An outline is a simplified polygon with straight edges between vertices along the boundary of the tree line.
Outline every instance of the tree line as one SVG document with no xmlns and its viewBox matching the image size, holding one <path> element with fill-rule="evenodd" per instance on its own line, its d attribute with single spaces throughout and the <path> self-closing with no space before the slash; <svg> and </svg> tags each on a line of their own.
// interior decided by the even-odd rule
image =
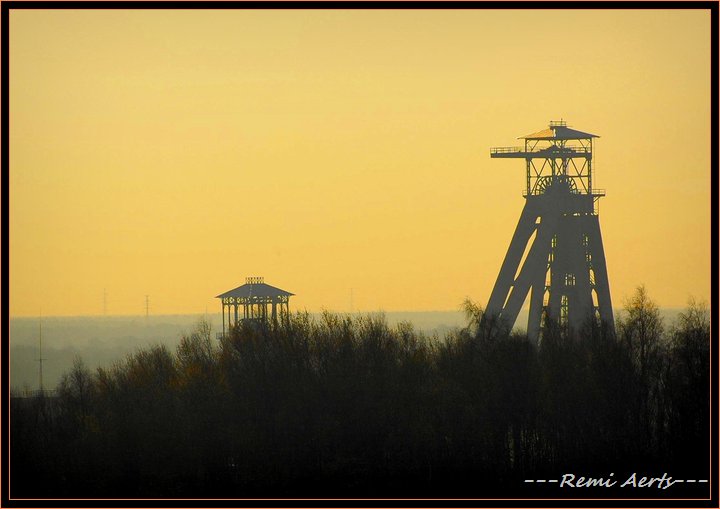
<svg viewBox="0 0 720 509">
<path fill-rule="evenodd" d="M 531 343 L 524 334 L 504 331 L 478 307 L 467 302 L 468 325 L 441 338 L 425 336 L 406 322 L 390 328 L 381 315 L 349 316 L 327 313 L 317 320 L 299 312 L 278 322 L 243 322 L 217 341 L 208 323 L 202 322 L 172 351 L 162 345 L 142 349 L 111 366 L 90 372 L 79 358 L 57 387 L 57 397 L 11 398 L 11 497 L 92 497 L 474 497 L 536 495 L 537 487 L 522 483 L 522 479 L 556 477 L 564 472 L 604 475 L 620 470 L 658 472 L 672 468 L 675 477 L 707 478 L 709 470 L 710 325 L 707 308 L 693 301 L 670 328 L 663 325 L 658 309 L 641 286 L 629 300 L 613 331 L 590 319 L 580 332 L 547 321 L 540 344 Z"/>
</svg>

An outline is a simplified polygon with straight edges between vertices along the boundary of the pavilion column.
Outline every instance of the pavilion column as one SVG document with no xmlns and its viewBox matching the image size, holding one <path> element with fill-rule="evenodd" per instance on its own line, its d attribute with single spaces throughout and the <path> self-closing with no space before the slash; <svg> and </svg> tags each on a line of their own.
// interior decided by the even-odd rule
<svg viewBox="0 0 720 509">
<path fill-rule="evenodd" d="M 222 329 L 223 333 L 223 337 L 225 334 L 225 303 L 223 298 L 222 303 L 222 311 L 223 327 Z"/>
</svg>

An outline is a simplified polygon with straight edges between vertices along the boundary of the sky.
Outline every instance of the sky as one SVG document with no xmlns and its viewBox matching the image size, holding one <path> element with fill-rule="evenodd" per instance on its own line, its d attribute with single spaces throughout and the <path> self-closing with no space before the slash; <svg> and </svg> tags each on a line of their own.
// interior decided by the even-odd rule
<svg viewBox="0 0 720 509">
<path fill-rule="evenodd" d="M 596 134 L 594 185 L 608 192 L 600 203 L 600 219 L 613 303 L 618 308 L 641 283 L 661 307 L 684 307 L 689 297 L 710 300 L 710 12 L 697 10 L 10 10 L 10 87 L 9 246 L 10 316 L 144 314 L 147 294 L 152 314 L 220 312 L 217 295 L 244 283 L 247 276 L 263 276 L 268 283 L 294 293 L 290 309 L 350 311 L 453 310 L 467 297 L 485 306 L 523 206 L 524 162 L 489 159 L 489 148 L 519 144 L 518 137 L 546 128 L 549 121 L 565 119 L 570 127 Z"/>
</svg>

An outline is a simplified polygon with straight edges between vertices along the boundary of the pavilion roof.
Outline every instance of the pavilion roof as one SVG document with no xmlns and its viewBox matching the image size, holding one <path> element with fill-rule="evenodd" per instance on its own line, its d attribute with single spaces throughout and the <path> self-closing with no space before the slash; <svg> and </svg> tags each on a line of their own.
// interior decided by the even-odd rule
<svg viewBox="0 0 720 509">
<path fill-rule="evenodd" d="M 234 289 L 227 291 L 215 297 L 220 298 L 232 297 L 236 298 L 241 297 L 268 297 L 289 296 L 293 296 L 294 294 L 264 283 L 246 283 Z"/>
</svg>

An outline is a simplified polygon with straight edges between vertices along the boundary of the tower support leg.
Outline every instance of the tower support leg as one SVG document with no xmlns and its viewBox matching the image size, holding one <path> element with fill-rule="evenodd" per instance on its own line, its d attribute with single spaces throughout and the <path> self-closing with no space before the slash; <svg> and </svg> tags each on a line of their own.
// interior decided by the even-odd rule
<svg viewBox="0 0 720 509">
<path fill-rule="evenodd" d="M 568 229 L 572 248 L 570 253 L 569 264 L 569 270 L 574 278 L 574 285 L 568 289 L 570 326 L 576 331 L 581 331 L 585 324 L 594 316 L 591 292 L 589 246 L 582 241 L 587 233 L 587 226 L 589 215 L 568 216 Z"/>
<path fill-rule="evenodd" d="M 538 215 L 537 208 L 528 201 L 526 201 L 498 276 L 486 308 L 486 314 L 491 315 L 499 315 L 502 311 L 510 290 L 513 285 L 515 275 L 528 242 L 533 233 L 536 229 L 536 222 Z"/>
<path fill-rule="evenodd" d="M 531 290 L 530 304 L 527 327 L 528 340 L 536 342 L 538 340 L 542 323 L 542 317 L 543 303 L 545 291 L 546 270 L 538 273 L 532 285 Z"/>
<path fill-rule="evenodd" d="M 611 300 L 606 262 L 599 223 L 599 219 L 598 215 L 588 216 L 588 226 L 587 231 L 589 248 L 592 262 L 592 267 L 594 272 L 595 288 L 597 295 L 599 312 L 601 321 L 607 326 L 610 333 L 614 335 L 615 331 L 612 304 Z"/>
<path fill-rule="evenodd" d="M 541 277 L 544 279 L 547 269 L 548 258 L 551 250 L 551 240 L 557 230 L 558 214 L 550 211 L 541 216 L 541 221 L 538 226 L 537 233 L 532 246 L 516 280 L 512 286 L 507 301 L 500 314 L 500 318 L 509 329 L 513 326 L 522 305 L 530 289 L 532 283 L 539 281 Z"/>
</svg>

